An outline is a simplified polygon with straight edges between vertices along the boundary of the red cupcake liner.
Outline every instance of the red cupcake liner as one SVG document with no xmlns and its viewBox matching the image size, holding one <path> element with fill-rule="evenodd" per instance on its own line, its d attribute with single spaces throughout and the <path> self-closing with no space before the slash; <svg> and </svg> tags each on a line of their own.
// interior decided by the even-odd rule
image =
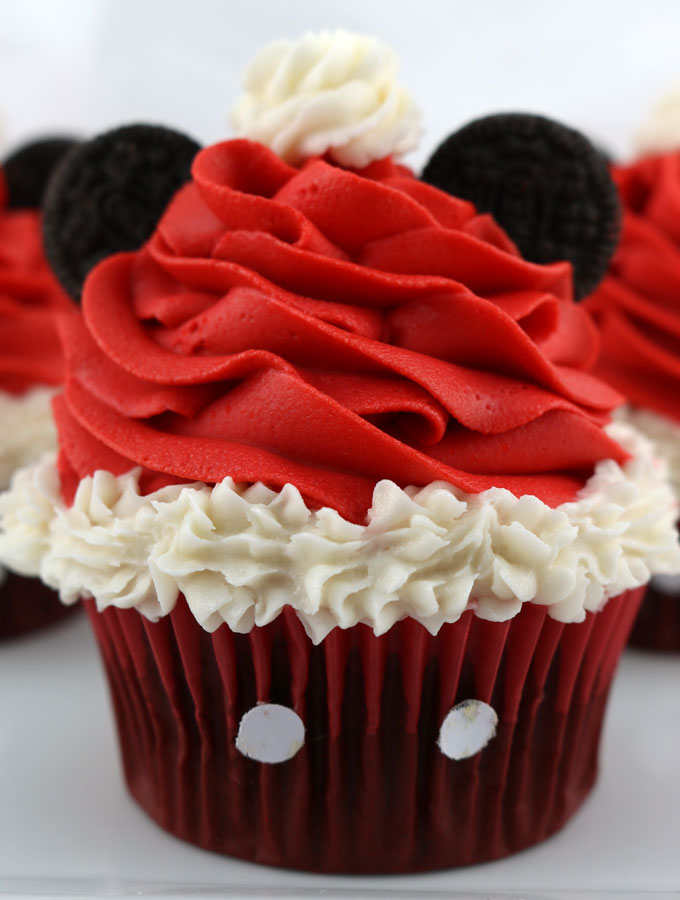
<svg viewBox="0 0 680 900">
<path fill-rule="evenodd" d="M 46 586 L 37 578 L 26 578 L 7 571 L 5 578 L 0 586 L 0 640 L 12 638 L 53 624 L 71 615 L 77 610 L 77 606 L 66 606 L 61 602 L 57 593 Z"/>
<path fill-rule="evenodd" d="M 648 586 L 638 615 L 634 623 L 629 642 L 631 646 L 650 650 L 672 652 L 680 652 L 680 591 L 664 591 L 657 589 L 657 579 L 652 578 Z"/>
<path fill-rule="evenodd" d="M 663 592 L 656 589 L 653 579 L 647 590 L 632 630 L 629 642 L 631 646 L 649 650 L 673 652 L 680 652 L 680 591 L 676 593 Z"/>
<path fill-rule="evenodd" d="M 642 596 L 643 588 L 611 599 L 600 613 L 588 614 L 584 623 L 563 625 L 548 617 L 545 607 L 526 603 L 516 617 L 505 623 L 486 622 L 470 612 L 432 636 L 414 620 L 402 620 L 379 638 L 366 626 L 334 630 L 315 647 L 290 609 L 272 623 L 242 636 L 224 625 L 210 635 L 196 623 L 182 598 L 171 615 L 151 624 L 133 609 L 97 612 L 91 600 L 86 603 L 107 672 L 117 721 L 126 782 L 134 798 L 161 827 L 200 847 L 260 863 L 322 872 L 395 873 L 465 865 L 506 856 L 547 838 L 567 821 L 588 793 L 596 776 L 599 739 L 610 683 Z M 241 720 L 260 701 L 291 707 L 305 723 L 305 743 L 291 760 L 271 765 L 242 756 L 235 744 Z M 456 762 L 443 754 L 438 745 L 440 725 L 453 706 L 468 698 L 488 702 L 499 716 L 496 736 L 477 755 Z"/>
</svg>

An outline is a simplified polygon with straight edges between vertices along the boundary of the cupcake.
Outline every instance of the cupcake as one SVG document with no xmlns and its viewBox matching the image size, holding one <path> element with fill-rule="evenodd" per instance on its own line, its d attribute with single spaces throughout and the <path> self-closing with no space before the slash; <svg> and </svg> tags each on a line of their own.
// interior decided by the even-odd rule
<svg viewBox="0 0 680 900">
<path fill-rule="evenodd" d="M 71 145 L 70 141 L 55 138 L 31 143 L 10 156 L 0 168 L 0 490 L 6 489 L 15 470 L 40 458 L 44 452 L 56 448 L 56 436 L 51 413 L 51 399 L 63 376 L 63 360 L 56 328 L 56 315 L 73 305 L 52 274 L 43 254 L 40 206 L 42 190 L 54 163 Z M 68 611 L 55 594 L 35 578 L 28 579 L 0 568 L 0 640 L 61 619 Z"/>
<path fill-rule="evenodd" d="M 643 154 L 631 164 L 613 166 L 612 173 L 618 187 L 623 208 L 623 225 L 620 245 L 612 261 L 608 275 L 586 303 L 602 333 L 602 354 L 596 373 L 627 396 L 629 402 L 619 413 L 620 420 L 632 424 L 654 441 L 659 454 L 667 461 L 675 494 L 680 495 L 680 229 L 680 133 L 677 128 L 677 95 L 674 114 L 671 100 L 661 103 L 657 118 L 651 119 L 639 136 Z M 658 650 L 680 652 L 680 576 L 660 575 L 652 579 L 631 636 L 632 645 Z M 669 152 L 674 132 L 676 150 Z"/>
<path fill-rule="evenodd" d="M 599 349 L 597 332 L 584 308 L 573 302 L 570 262 L 533 263 L 487 212 L 420 179 L 391 156 L 411 148 L 421 129 L 413 101 L 395 80 L 395 56 L 378 42 L 340 32 L 276 43 L 253 61 L 234 120 L 242 136 L 199 151 L 179 191 L 158 161 L 172 137 L 160 129 L 129 127 L 84 146 L 51 183 L 47 215 L 50 258 L 72 292 L 82 291 L 82 310 L 62 319 L 68 377 L 54 405 L 61 450 L 18 474 L 0 502 L 2 559 L 38 575 L 70 604 L 83 597 L 108 676 L 128 789 L 150 817 L 174 835 L 205 848 L 260 863 L 326 872 L 403 872 L 461 865 L 501 857 L 545 839 L 567 822 L 595 781 L 599 735 L 610 681 L 648 579 L 680 567 L 671 491 L 647 441 L 628 426 L 609 423 L 620 396 L 589 373 Z M 471 163 L 468 185 L 481 185 L 543 248 L 565 231 L 583 285 L 594 275 L 581 230 L 571 228 L 580 211 L 602 226 L 590 243 L 603 273 L 608 263 L 598 239 L 615 240 L 617 211 L 602 159 L 574 132 L 537 117 L 505 116 L 478 123 L 441 145 L 426 172 L 435 182 Z M 503 169 L 509 159 L 526 187 L 550 164 L 543 203 L 567 209 L 540 224 L 515 194 L 519 181 Z M 123 229 L 100 214 L 114 209 L 118 222 L 147 220 L 151 234 L 137 250 L 114 253 Z M 84 207 L 99 241 L 81 258 L 67 239 Z"/>
</svg>

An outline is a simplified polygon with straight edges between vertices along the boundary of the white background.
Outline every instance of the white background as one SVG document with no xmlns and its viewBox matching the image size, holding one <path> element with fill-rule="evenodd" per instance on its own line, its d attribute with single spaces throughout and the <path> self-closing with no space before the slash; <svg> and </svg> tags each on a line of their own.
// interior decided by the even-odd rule
<svg viewBox="0 0 680 900">
<path fill-rule="evenodd" d="M 474 116 L 505 110 L 524 110 L 549 114 L 583 130 L 618 154 L 629 152 L 630 138 L 654 100 L 680 79 L 680 4 L 671 0 L 411 0 L 95 0 L 0 0 L 0 110 L 6 147 L 45 130 L 73 129 L 85 136 L 112 125 L 141 119 L 181 127 L 205 143 L 229 136 L 227 115 L 238 95 L 239 77 L 245 63 L 263 43 L 280 36 L 294 37 L 309 29 L 344 27 L 369 33 L 390 43 L 401 56 L 403 80 L 423 108 L 426 136 L 414 162 L 424 161 L 442 137 Z"/>
<path fill-rule="evenodd" d="M 445 135 L 471 118 L 498 111 L 526 110 L 550 115 L 583 130 L 618 158 L 630 154 L 632 137 L 655 99 L 680 80 L 680 3 L 675 0 L 448 0 L 348 0 L 344 2 L 256 0 L 0 0 L 0 157 L 25 139 L 47 132 L 73 132 L 85 137 L 122 122 L 151 121 L 176 126 L 204 143 L 228 137 L 227 115 L 237 97 L 240 71 L 256 49 L 275 36 L 295 37 L 306 29 L 341 26 L 379 36 L 397 50 L 402 60 L 402 79 L 422 106 L 426 136 L 410 162 L 419 167 Z M 544 845 L 507 861 L 461 871 L 398 879 L 332 879 L 278 872 L 216 857 L 177 842 L 153 826 L 124 794 L 104 684 L 84 621 L 73 621 L 54 631 L 0 646 L 0 895 L 182 894 L 192 888 L 197 896 L 386 896 L 451 896 L 453 891 L 480 890 L 479 899 L 507 889 L 527 898 L 585 896 L 582 889 L 611 890 L 610 897 L 645 896 L 644 891 L 680 891 L 680 659 L 627 654 L 607 725 L 602 778 L 594 796 L 563 833 Z"/>
</svg>

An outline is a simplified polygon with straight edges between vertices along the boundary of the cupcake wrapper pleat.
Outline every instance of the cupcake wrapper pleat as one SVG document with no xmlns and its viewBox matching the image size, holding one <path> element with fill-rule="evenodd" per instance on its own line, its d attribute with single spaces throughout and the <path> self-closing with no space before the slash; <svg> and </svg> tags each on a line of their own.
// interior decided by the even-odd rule
<svg viewBox="0 0 680 900">
<path fill-rule="evenodd" d="M 645 595 L 630 636 L 630 645 L 639 648 L 659 651 L 680 652 L 680 590 L 674 593 L 663 592 L 655 588 L 653 580 Z"/>
<path fill-rule="evenodd" d="M 78 606 L 67 606 L 61 603 L 57 593 L 43 584 L 38 578 L 27 578 L 8 571 L 0 584 L 0 640 L 12 638 L 53 624 L 72 614 L 77 610 Z"/>
<path fill-rule="evenodd" d="M 126 781 L 133 796 L 156 822 L 176 836 L 202 847 L 260 863 L 326 872 L 404 872 L 463 865 L 501 857 L 543 840 L 565 823 L 588 793 L 595 779 L 600 732 L 610 683 L 642 595 L 642 588 L 610 600 L 602 611 L 575 625 L 551 620 L 545 607 L 526 603 L 514 620 L 492 623 L 468 613 L 433 636 L 414 620 L 402 620 L 379 638 L 366 626 L 333 630 L 318 646 L 313 645 L 291 609 L 267 626 L 237 635 L 224 626 L 210 635 L 197 624 L 182 599 L 170 615 L 152 624 L 133 610 L 96 611 L 91 600 L 86 603 L 105 663 L 118 726 Z M 305 724 L 305 741 L 297 753 L 285 762 L 269 764 L 245 757 L 235 745 L 242 717 L 262 702 L 290 707 Z M 455 704 L 472 699 L 488 703 L 498 715 L 497 734 L 475 755 L 458 761 L 445 756 L 438 743 L 441 723 Z"/>
</svg>

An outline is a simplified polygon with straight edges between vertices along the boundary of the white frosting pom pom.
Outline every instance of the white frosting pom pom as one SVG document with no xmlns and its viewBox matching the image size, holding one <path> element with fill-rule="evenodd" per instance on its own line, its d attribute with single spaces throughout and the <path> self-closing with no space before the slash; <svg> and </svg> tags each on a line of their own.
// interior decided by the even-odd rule
<svg viewBox="0 0 680 900">
<path fill-rule="evenodd" d="M 243 80 L 244 93 L 232 113 L 232 123 L 238 135 L 265 144 L 288 163 L 297 164 L 310 157 L 328 153 L 341 165 L 360 168 L 377 159 L 405 154 L 417 145 L 421 132 L 419 111 L 409 94 L 397 81 L 398 60 L 392 50 L 375 39 L 337 30 L 333 32 L 308 33 L 296 41 L 279 40 L 263 48 L 246 69 Z"/>
<path fill-rule="evenodd" d="M 635 139 L 635 147 L 638 153 L 642 155 L 660 154 L 680 150 L 680 83 L 655 104 L 646 120 L 637 132 Z"/>
</svg>

